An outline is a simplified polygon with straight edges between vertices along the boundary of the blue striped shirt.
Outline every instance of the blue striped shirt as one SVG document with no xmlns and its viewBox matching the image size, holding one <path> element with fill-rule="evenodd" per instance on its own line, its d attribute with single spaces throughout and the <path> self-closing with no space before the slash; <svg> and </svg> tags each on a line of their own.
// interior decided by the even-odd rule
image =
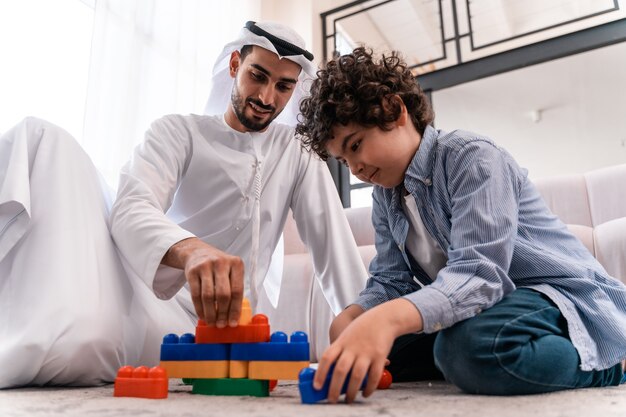
<svg viewBox="0 0 626 417">
<path fill-rule="evenodd" d="M 517 287 L 529 287 L 546 294 L 560 309 L 567 321 L 571 340 L 581 357 L 581 370 L 604 369 L 614 365 L 626 356 L 626 286 L 610 276 L 584 246 L 548 208 L 535 187 L 512 157 L 488 138 L 464 131 L 445 132 L 429 127 L 425 130 L 420 146 L 407 170 L 403 185 L 391 190 L 374 186 L 372 218 L 376 233 L 375 240 L 377 254 L 370 264 L 370 279 L 355 303 L 366 309 L 395 298 L 403 297 L 413 302 L 423 316 L 424 332 L 432 333 L 474 316 L 492 306 Z M 401 199 L 405 189 L 413 195 L 425 227 L 447 254 L 448 262 L 434 280 L 430 279 L 405 248 L 409 223 L 402 209 Z"/>
</svg>

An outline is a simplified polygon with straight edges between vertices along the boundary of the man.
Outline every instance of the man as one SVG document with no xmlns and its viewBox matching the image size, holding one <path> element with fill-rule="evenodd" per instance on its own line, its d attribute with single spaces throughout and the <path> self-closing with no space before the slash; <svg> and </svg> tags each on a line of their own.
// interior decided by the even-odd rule
<svg viewBox="0 0 626 417">
<path fill-rule="evenodd" d="M 226 46 L 214 69 L 214 88 L 207 107 L 212 116 L 166 116 L 156 121 L 121 173 L 118 195 L 110 214 L 110 236 L 107 223 L 108 203 L 92 163 L 67 133 L 45 122 L 28 119 L 0 139 L 0 290 L 1 327 L 0 362 L 0 387 L 49 384 L 86 385 L 112 380 L 118 367 L 125 364 L 151 364 L 157 361 L 160 341 L 164 333 L 192 331 L 198 316 L 220 327 L 236 324 L 244 293 L 255 307 L 264 296 L 276 304 L 275 282 L 263 281 L 290 208 L 293 212 L 300 234 L 312 253 L 315 271 L 331 312 L 336 314 L 354 297 L 367 278 L 325 164 L 302 151 L 290 127 L 272 122 L 299 95 L 302 78 L 313 75 L 312 55 L 305 51 L 302 39 L 290 29 L 278 24 L 248 22 L 236 40 Z M 328 322 L 312 324 L 312 339 L 325 341 Z M 286 109 L 281 118 L 294 120 L 295 112 Z M 293 300 L 292 309 L 297 309 L 303 300 Z M 220 98 L 223 115 L 218 113 Z"/>
</svg>

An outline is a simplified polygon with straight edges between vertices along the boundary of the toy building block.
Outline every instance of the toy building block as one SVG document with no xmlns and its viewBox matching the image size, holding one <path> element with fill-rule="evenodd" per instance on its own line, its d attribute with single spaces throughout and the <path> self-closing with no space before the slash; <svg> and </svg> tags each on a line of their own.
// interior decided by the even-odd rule
<svg viewBox="0 0 626 417">
<path fill-rule="evenodd" d="M 167 371 L 170 378 L 225 378 L 229 377 L 229 361 L 225 360 L 226 361 L 161 361 L 160 366 Z"/>
<path fill-rule="evenodd" d="M 231 327 L 218 328 L 214 326 L 208 326 L 204 321 L 199 320 L 196 329 L 196 343 L 200 344 L 207 343 L 244 343 L 267 342 L 270 338 L 269 322 L 267 316 L 260 314 L 253 316 L 250 324 Z"/>
<path fill-rule="evenodd" d="M 240 318 L 238 324 L 241 325 L 246 325 L 251 323 L 252 317 L 252 311 L 250 303 L 248 299 L 247 298 L 243 298 L 242 303 L 242 308 Z"/>
<path fill-rule="evenodd" d="M 269 343 L 236 343 L 231 346 L 231 360 L 252 361 L 309 361 L 309 345 L 306 333 L 298 331 L 293 333 L 288 342 L 287 335 L 283 332 L 276 332 L 271 335 Z"/>
<path fill-rule="evenodd" d="M 114 384 L 114 397 L 133 397 L 155 399 L 160 399 L 167 398 L 168 394 L 168 380 L 167 373 L 163 368 L 155 367 L 148 369 L 148 367 L 142 366 L 135 368 L 131 366 L 124 366 L 119 369 Z"/>
<path fill-rule="evenodd" d="M 252 379 L 267 380 L 275 379 L 280 380 L 298 380 L 298 375 L 303 368 L 309 368 L 310 362 L 308 361 L 250 361 L 248 364 L 248 378 Z"/>
<path fill-rule="evenodd" d="M 233 379 L 240 378 L 248 378 L 248 361 L 229 360 L 229 375 L 228 377 Z"/>
<path fill-rule="evenodd" d="M 385 369 L 378 384 L 377 389 L 388 389 L 392 383 L 393 379 L 391 373 L 386 369 Z"/>
<path fill-rule="evenodd" d="M 299 375 L 299 385 L 298 383 L 302 403 L 307 404 L 311 404 L 328 399 L 328 393 L 333 372 L 334 367 L 333 365 L 328 373 L 323 386 L 320 390 L 316 390 L 313 386 L 313 381 L 316 371 L 311 368 L 302 369 Z M 342 394 L 346 393 L 351 374 L 348 374 L 340 392 Z M 367 378 L 365 378 L 360 388 L 360 391 L 364 389 L 367 383 Z"/>
<path fill-rule="evenodd" d="M 161 347 L 160 361 L 222 361 L 229 360 L 230 356 L 230 345 L 226 344 L 195 344 L 195 335 L 188 333 L 179 336 L 172 334 L 165 335 Z"/>
<path fill-rule="evenodd" d="M 269 397 L 269 381 L 265 380 L 239 379 L 232 379 L 227 378 L 223 379 L 197 379 L 193 381 L 192 394 L 215 395 L 225 395 L 244 396 Z"/>
</svg>

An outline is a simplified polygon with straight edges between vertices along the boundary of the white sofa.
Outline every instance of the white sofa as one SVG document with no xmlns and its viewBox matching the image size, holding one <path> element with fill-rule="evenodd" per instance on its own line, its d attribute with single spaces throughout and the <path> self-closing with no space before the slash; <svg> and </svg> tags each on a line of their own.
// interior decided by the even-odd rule
<svg viewBox="0 0 626 417">
<path fill-rule="evenodd" d="M 589 249 L 611 275 L 626 283 L 626 164 L 591 171 L 583 175 L 570 175 L 539 179 L 533 181 L 551 209 Z M 284 232 L 285 246 L 284 276 L 298 276 L 298 280 L 282 280 L 292 286 L 282 289 L 278 307 L 272 315 L 272 324 L 284 331 L 305 330 L 309 329 L 312 320 L 330 325 L 333 317 L 323 296 L 314 278 L 311 260 L 304 245 L 300 239 L 293 219 L 289 216 Z M 374 232 L 371 222 L 371 207 L 351 208 L 344 210 L 366 268 L 375 254 L 374 241 Z M 316 359 L 328 344 L 328 340 L 314 340 L 312 346 L 312 360 Z M 298 308 L 294 308 L 293 300 L 299 300 Z M 341 254 L 337 254 L 337 261 L 341 262 Z"/>
</svg>

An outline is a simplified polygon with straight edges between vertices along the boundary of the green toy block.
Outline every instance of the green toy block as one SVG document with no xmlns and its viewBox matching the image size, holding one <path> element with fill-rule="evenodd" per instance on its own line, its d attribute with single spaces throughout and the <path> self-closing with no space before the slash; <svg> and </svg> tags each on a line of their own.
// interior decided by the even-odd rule
<svg viewBox="0 0 626 417">
<path fill-rule="evenodd" d="M 194 379 L 193 384 L 192 393 L 205 395 L 242 396 L 269 397 L 269 381 L 265 380 L 237 379 L 223 378 L 221 379 Z"/>
</svg>

